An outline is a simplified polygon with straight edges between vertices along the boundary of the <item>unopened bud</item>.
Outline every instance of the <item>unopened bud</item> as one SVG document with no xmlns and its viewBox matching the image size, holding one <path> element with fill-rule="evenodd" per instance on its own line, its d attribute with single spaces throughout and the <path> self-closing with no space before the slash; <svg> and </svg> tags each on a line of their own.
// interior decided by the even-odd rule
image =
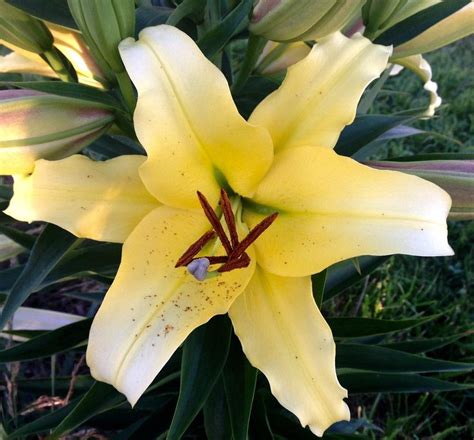
<svg viewBox="0 0 474 440">
<path fill-rule="evenodd" d="M 119 43 L 126 38 L 134 36 L 135 26 L 135 5 L 133 0 L 68 0 L 68 4 L 71 12 L 88 45 L 98 60 L 104 61 L 110 69 L 116 73 L 121 73 L 124 69 L 118 50 Z"/>
<path fill-rule="evenodd" d="M 78 152 L 105 132 L 110 126 L 114 119 L 113 111 L 98 104 L 86 101 L 27 90 L 2 90 L 0 94 L 0 124 L 2 128 L 2 135 L 0 139 L 0 175 L 23 174 L 31 172 L 34 167 L 34 161 L 41 158 L 52 159 L 60 159 Z"/>
<path fill-rule="evenodd" d="M 418 176 L 434 183 L 445 190 L 452 197 L 452 206 L 448 218 L 452 220 L 470 220 L 474 219 L 474 160 L 426 160 L 421 161 L 400 162 L 392 161 L 369 161 L 366 164 L 374 168 L 388 170 L 398 171 Z"/>
<path fill-rule="evenodd" d="M 336 0 L 258 0 L 254 7 L 250 28 L 253 33 L 275 41 L 317 40 L 329 34 L 342 29 L 360 10 L 365 0 L 340 1 Z"/>
<path fill-rule="evenodd" d="M 288 67 L 296 63 L 306 57 L 312 48 L 303 42 L 285 43 L 280 43 L 269 41 L 265 46 L 256 64 L 256 71 L 261 74 L 266 75 L 276 75 L 285 72 Z"/>
</svg>

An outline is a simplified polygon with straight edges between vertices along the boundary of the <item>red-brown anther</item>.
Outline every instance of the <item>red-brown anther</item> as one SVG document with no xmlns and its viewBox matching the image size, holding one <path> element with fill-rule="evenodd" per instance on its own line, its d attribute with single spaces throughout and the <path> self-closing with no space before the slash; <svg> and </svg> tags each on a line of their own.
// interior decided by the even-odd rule
<svg viewBox="0 0 474 440">
<path fill-rule="evenodd" d="M 209 260 L 210 264 L 222 264 L 227 262 L 229 258 L 228 256 L 208 256 L 204 258 L 206 258 Z M 192 260 L 195 260 L 204 257 L 195 257 L 197 258 L 193 258 Z"/>
<path fill-rule="evenodd" d="M 225 190 L 221 189 L 220 205 L 230 234 L 231 242 L 233 249 L 237 246 L 239 241 L 234 216 L 232 209 L 231 203 Z"/>
<path fill-rule="evenodd" d="M 192 261 L 194 256 L 199 253 L 206 244 L 216 236 L 216 233 L 212 230 L 207 232 L 203 235 L 195 242 L 194 242 L 178 260 L 175 265 L 175 267 L 186 266 Z"/>
<path fill-rule="evenodd" d="M 264 219 L 254 227 L 242 241 L 238 244 L 230 255 L 230 259 L 236 259 L 263 233 L 276 219 L 279 213 L 275 212 L 269 216 Z"/>
<path fill-rule="evenodd" d="M 232 251 L 232 247 L 218 218 L 213 209 L 203 194 L 198 191 L 197 190 L 197 194 L 200 202 L 205 214 L 219 238 L 225 250 L 229 256 Z"/>
<path fill-rule="evenodd" d="M 247 253 L 243 253 L 239 258 L 234 260 L 230 260 L 219 268 L 216 270 L 221 273 L 229 271 L 240 268 L 248 267 L 250 263 L 250 258 Z"/>
</svg>

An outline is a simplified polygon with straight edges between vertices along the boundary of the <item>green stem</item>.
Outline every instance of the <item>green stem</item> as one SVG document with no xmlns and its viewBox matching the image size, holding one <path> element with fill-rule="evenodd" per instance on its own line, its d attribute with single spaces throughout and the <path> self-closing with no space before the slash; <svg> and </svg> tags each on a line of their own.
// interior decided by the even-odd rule
<svg viewBox="0 0 474 440">
<path fill-rule="evenodd" d="M 57 74 L 62 81 L 67 82 L 77 82 L 77 76 L 73 72 L 73 68 L 64 56 L 53 46 L 52 49 L 45 52 L 42 55 L 45 60 L 49 65 Z"/>
<path fill-rule="evenodd" d="M 121 92 L 125 102 L 130 112 L 133 113 L 136 105 L 136 98 L 134 90 L 132 84 L 128 75 L 126 71 L 123 71 L 116 74 L 117 81 Z"/>
<path fill-rule="evenodd" d="M 232 90 L 233 94 L 237 94 L 240 92 L 247 81 L 254 68 L 259 57 L 267 41 L 264 38 L 250 34 L 246 51 L 245 56 L 240 69 L 232 86 Z"/>
</svg>

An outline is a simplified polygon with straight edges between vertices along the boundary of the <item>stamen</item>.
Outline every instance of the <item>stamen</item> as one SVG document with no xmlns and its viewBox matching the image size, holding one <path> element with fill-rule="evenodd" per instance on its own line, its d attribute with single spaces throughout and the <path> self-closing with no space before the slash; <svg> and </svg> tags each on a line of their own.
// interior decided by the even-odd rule
<svg viewBox="0 0 474 440">
<path fill-rule="evenodd" d="M 188 248 L 182 256 L 180 257 L 174 267 L 186 266 L 190 263 L 195 255 L 199 253 L 206 244 L 215 237 L 216 233 L 212 230 L 207 232 L 202 236 Z"/>
<path fill-rule="evenodd" d="M 276 219 L 279 214 L 280 213 L 276 212 L 265 218 L 253 228 L 243 240 L 237 245 L 233 251 L 230 256 L 230 260 L 236 259 L 259 237 Z"/>
<path fill-rule="evenodd" d="M 197 190 L 197 194 L 202 207 L 206 216 L 213 227 L 221 242 L 225 250 L 229 256 L 232 251 L 232 247 L 218 218 L 213 209 L 203 194 L 198 191 Z"/>
<path fill-rule="evenodd" d="M 238 235 L 235 222 L 234 215 L 232 209 L 231 203 L 225 190 L 221 189 L 220 205 L 230 234 L 231 242 L 233 249 L 238 245 Z"/>
<path fill-rule="evenodd" d="M 197 280 L 202 281 L 206 278 L 208 273 L 208 269 L 210 265 L 210 262 L 208 258 L 197 258 L 187 265 L 187 268 L 190 274 L 194 276 Z"/>
<path fill-rule="evenodd" d="M 221 272 L 220 273 L 229 271 L 240 268 L 248 267 L 250 263 L 250 258 L 247 253 L 243 253 L 239 258 L 234 260 L 230 260 L 219 268 L 218 267 L 217 272 Z"/>
</svg>

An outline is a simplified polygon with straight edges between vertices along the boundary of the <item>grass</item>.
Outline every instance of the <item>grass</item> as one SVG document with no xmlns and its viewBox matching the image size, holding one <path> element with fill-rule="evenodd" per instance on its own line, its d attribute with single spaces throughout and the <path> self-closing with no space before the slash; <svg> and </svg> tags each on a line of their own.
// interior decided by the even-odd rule
<svg viewBox="0 0 474 440">
<path fill-rule="evenodd" d="M 329 303 L 328 310 L 337 313 L 387 319 L 400 319 L 424 315 L 441 314 L 439 318 L 429 323 L 397 335 L 398 339 L 447 337 L 471 331 L 474 312 L 474 304 L 469 297 L 474 285 L 474 222 L 452 222 L 449 226 L 450 243 L 457 255 L 447 258 L 420 258 L 396 255 L 369 277 L 365 285 L 358 285 Z M 474 45 L 472 37 L 426 56 L 430 63 L 443 100 L 443 105 L 439 112 L 440 117 L 416 123 L 417 128 L 441 134 L 446 137 L 422 135 L 391 141 L 386 146 L 382 157 L 393 157 L 440 152 L 474 152 L 474 78 L 472 74 Z M 359 414 L 368 416 L 375 424 L 384 430 L 383 439 L 451 439 L 472 438 L 474 434 L 474 418 L 472 412 L 474 405 L 474 392 L 450 392 L 436 394 L 382 395 L 351 399 L 352 406 Z M 377 99 L 371 111 L 375 113 L 391 113 L 425 105 L 428 99 L 417 77 L 410 72 L 402 72 L 399 76 L 391 78 L 386 84 L 384 91 Z M 471 334 L 455 343 L 429 353 L 434 357 L 450 360 L 473 360 L 473 339 Z M 468 381 L 468 377 L 464 375 L 457 378 L 459 382 Z M 382 435 L 371 432 L 373 438 Z"/>
</svg>

